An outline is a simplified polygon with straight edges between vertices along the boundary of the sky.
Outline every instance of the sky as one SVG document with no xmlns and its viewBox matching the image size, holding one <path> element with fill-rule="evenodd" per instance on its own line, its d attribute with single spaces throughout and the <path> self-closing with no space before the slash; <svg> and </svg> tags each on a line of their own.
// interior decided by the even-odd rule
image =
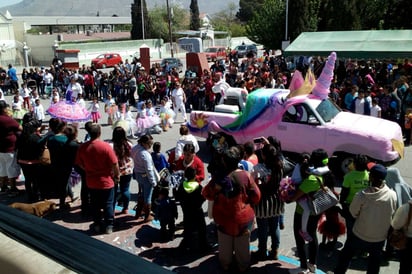
<svg viewBox="0 0 412 274">
<path fill-rule="evenodd" d="M 13 5 L 22 1 L 23 0 L 0 0 L 0 7 L 9 6 L 9 5 Z"/>
</svg>

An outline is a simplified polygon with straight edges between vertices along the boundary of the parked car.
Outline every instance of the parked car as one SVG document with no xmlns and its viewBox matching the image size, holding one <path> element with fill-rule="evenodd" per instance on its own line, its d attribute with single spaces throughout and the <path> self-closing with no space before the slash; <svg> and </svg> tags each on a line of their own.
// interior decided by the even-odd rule
<svg viewBox="0 0 412 274">
<path fill-rule="evenodd" d="M 242 58 L 247 56 L 248 53 L 253 53 L 255 57 L 257 54 L 257 46 L 254 44 L 250 44 L 252 45 L 240 45 L 236 46 L 232 53 L 237 54 L 238 58 Z"/>
<path fill-rule="evenodd" d="M 180 74 L 183 70 L 183 64 L 181 60 L 177 58 L 164 58 L 163 60 L 162 58 L 161 64 L 160 64 L 162 68 L 166 65 L 166 61 L 171 69 L 175 67 Z"/>
<path fill-rule="evenodd" d="M 122 57 L 117 53 L 104 53 L 106 54 L 101 54 L 99 55 L 91 61 L 91 65 L 98 69 L 101 68 L 113 67 L 123 62 Z"/>
<path fill-rule="evenodd" d="M 207 48 L 204 52 L 206 53 L 206 57 L 209 62 L 213 62 L 217 60 L 225 59 L 227 55 L 226 52 L 226 48 L 222 46 L 215 46 Z"/>
</svg>

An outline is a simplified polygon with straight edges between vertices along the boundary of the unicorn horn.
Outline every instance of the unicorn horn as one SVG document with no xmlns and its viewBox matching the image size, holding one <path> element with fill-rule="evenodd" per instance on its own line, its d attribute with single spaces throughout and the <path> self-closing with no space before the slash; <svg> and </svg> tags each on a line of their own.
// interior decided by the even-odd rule
<svg viewBox="0 0 412 274">
<path fill-rule="evenodd" d="M 329 56 L 325 65 L 319 78 L 317 79 L 316 84 L 312 91 L 312 94 L 320 98 L 321 99 L 326 99 L 330 90 L 331 81 L 332 81 L 334 73 L 333 74 L 336 58 L 337 58 L 336 53 L 337 52 L 332 52 Z"/>
</svg>

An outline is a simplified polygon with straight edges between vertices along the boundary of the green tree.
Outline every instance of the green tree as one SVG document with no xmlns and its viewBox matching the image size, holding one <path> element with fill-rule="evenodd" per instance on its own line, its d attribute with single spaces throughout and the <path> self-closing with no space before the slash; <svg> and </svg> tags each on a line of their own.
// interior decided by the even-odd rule
<svg viewBox="0 0 412 274">
<path fill-rule="evenodd" d="M 168 15 L 166 5 L 159 6 L 157 5 L 152 9 L 150 10 L 149 14 L 150 20 L 152 23 L 152 38 L 160 38 L 166 41 L 170 40 L 168 29 Z M 176 5 L 171 7 L 172 11 L 171 19 L 172 23 L 171 22 L 172 33 L 176 31 L 188 28 L 189 24 L 187 18 L 189 18 L 188 11 Z"/>
<path fill-rule="evenodd" d="M 211 24 L 214 28 L 215 30 L 220 31 L 226 31 L 233 37 L 245 36 L 246 34 L 245 27 L 241 24 L 239 19 L 237 19 L 235 11 L 236 7 L 235 3 L 232 2 L 228 4 L 227 9 L 223 9 L 223 10 L 213 15 L 212 19 L 211 20 Z"/>
<path fill-rule="evenodd" d="M 191 0 L 190 9 L 190 30 L 199 30 L 200 26 L 199 9 L 197 0 Z"/>
<path fill-rule="evenodd" d="M 264 0 L 239 0 L 239 10 L 236 16 L 242 22 L 247 22 L 252 19 L 254 11 L 260 11 L 263 6 Z"/>
<path fill-rule="evenodd" d="M 384 26 L 387 29 L 412 29 L 412 21 L 410 17 L 412 13 L 412 6 L 409 0 L 389 0 L 388 8 L 385 19 Z"/>
<path fill-rule="evenodd" d="M 146 2 L 145 0 L 135 0 L 131 8 L 132 27 L 131 32 L 131 39 L 137 40 L 145 38 L 151 38 L 152 36 L 151 29 L 152 31 L 151 22 L 148 14 Z M 143 14 L 142 16 L 142 12 L 143 10 Z"/>
<path fill-rule="evenodd" d="M 285 24 L 285 0 L 264 0 L 263 7 L 255 11 L 252 18 L 246 26 L 247 37 L 256 43 L 261 44 L 266 48 L 273 49 L 277 49 L 281 47 L 281 43 L 283 39 L 283 32 Z"/>
<path fill-rule="evenodd" d="M 288 35 L 287 39 L 293 40 L 303 32 L 312 31 L 317 31 L 318 19 L 319 10 L 320 4 L 320 0 L 295 0 L 293 1 L 289 1 L 288 14 L 288 29 L 289 27 Z"/>
<path fill-rule="evenodd" d="M 354 30 L 361 30 L 361 16 L 356 2 L 361 2 L 363 1 L 351 0 L 342 1 L 328 0 L 323 0 L 320 9 L 319 13 L 320 19 L 318 23 L 318 31 L 331 31 Z"/>
</svg>

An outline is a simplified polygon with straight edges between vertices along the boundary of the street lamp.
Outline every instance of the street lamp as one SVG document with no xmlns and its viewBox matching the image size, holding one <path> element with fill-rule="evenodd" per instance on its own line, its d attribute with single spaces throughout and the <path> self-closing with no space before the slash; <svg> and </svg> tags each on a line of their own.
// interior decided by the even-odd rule
<svg viewBox="0 0 412 274">
<path fill-rule="evenodd" d="M 169 6 L 169 2 L 170 1 L 166 0 L 167 7 L 168 19 L 168 28 L 169 32 L 170 46 L 171 55 L 172 59 L 174 57 L 173 48 L 172 36 L 171 21 L 171 14 Z"/>
<path fill-rule="evenodd" d="M 144 23 L 144 19 L 143 6 L 143 0 L 140 1 L 141 7 L 141 13 L 142 29 L 142 37 L 144 41 L 145 39 L 145 32 L 144 27 L 145 27 Z"/>
</svg>

